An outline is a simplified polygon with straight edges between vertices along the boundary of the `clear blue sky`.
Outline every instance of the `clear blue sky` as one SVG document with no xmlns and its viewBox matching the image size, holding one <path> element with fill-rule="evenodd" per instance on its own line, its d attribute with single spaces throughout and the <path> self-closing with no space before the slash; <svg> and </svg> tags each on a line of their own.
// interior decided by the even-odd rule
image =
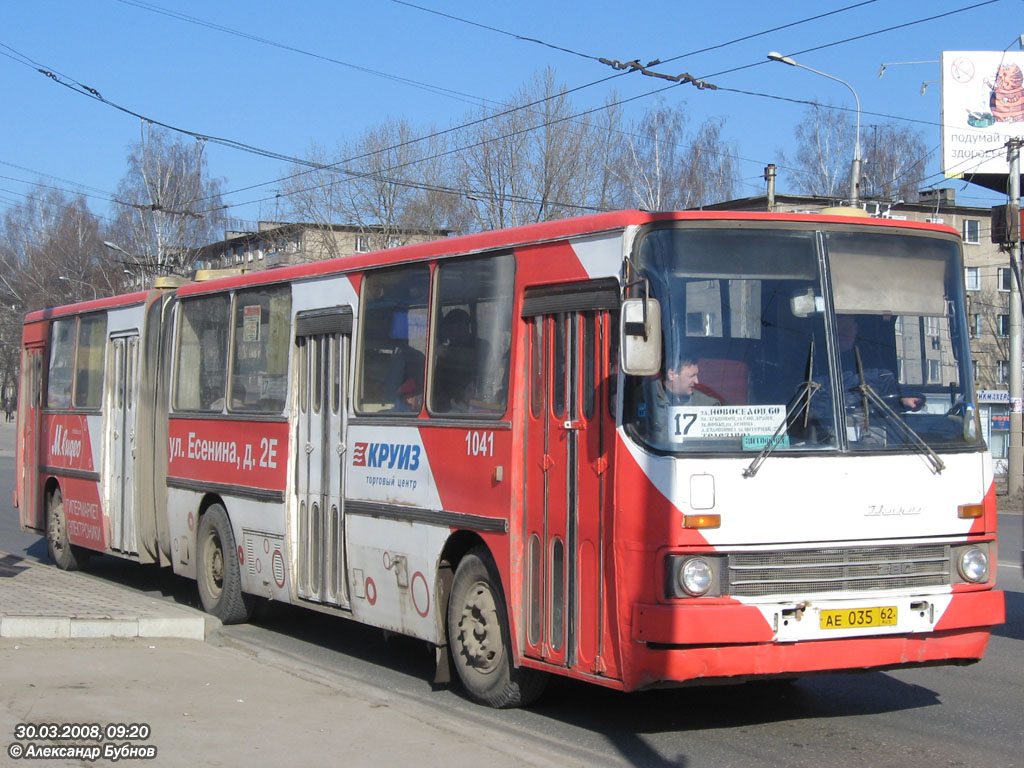
<svg viewBox="0 0 1024 768">
<path fill-rule="evenodd" d="M 939 58 L 942 50 L 1005 50 L 1024 32 L 1024 0 L 828 1 L 653 0 L 643 3 L 599 0 L 491 2 L 420 0 L 418 5 L 476 23 L 472 25 L 390 0 L 251 0 L 232 2 L 185 0 L 5 0 L 0 7 L 0 80 L 5 98 L 0 123 L 0 211 L 21 200 L 36 181 L 87 194 L 91 210 L 109 216 L 109 200 L 125 170 L 126 149 L 140 138 L 139 120 L 44 77 L 24 60 L 96 89 L 105 99 L 158 121 L 291 156 L 302 155 L 314 144 L 331 149 L 383 120 L 404 116 L 424 132 L 461 123 L 476 104 L 501 102 L 544 67 L 551 66 L 560 82 L 571 88 L 605 79 L 615 72 L 586 56 L 647 61 L 684 57 L 658 68 L 671 73 L 686 72 L 730 89 L 853 107 L 851 93 L 839 83 L 765 59 L 773 49 L 849 82 L 860 96 L 863 126 L 893 118 L 916 121 L 932 154 L 929 182 L 955 187 L 959 203 L 990 206 L 998 196 L 957 180 L 939 179 Z M 683 101 L 695 125 L 712 116 L 726 119 L 724 132 L 741 156 L 742 196 L 763 194 L 762 168 L 793 149 L 792 134 L 805 109 L 800 104 L 759 96 L 678 86 L 628 103 L 628 115 L 638 115 L 661 98 L 670 106 Z M 273 194 L 274 185 L 239 191 L 284 176 L 287 163 L 210 144 L 208 155 L 210 174 L 222 179 L 232 216 L 249 220 L 274 218 L 274 204 L 247 202 Z M 667 83 L 631 73 L 572 94 L 581 110 L 602 104 L 612 89 L 627 98 L 662 89 Z M 850 9 L 772 32 L 768 30 L 845 8 Z M 561 51 L 503 33 L 533 38 L 577 53 Z M 877 76 L 881 63 L 891 63 L 882 78 Z M 911 22 L 969 8 L 931 21 Z"/>
</svg>

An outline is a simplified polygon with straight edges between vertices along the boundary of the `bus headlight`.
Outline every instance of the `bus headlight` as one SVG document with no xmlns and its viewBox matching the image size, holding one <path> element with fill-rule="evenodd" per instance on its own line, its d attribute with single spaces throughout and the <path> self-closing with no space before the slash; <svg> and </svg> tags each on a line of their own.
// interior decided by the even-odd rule
<svg viewBox="0 0 1024 768">
<path fill-rule="evenodd" d="M 681 598 L 711 596 L 720 596 L 724 594 L 728 580 L 725 557 L 712 554 L 671 554 L 666 556 L 665 586 L 667 598 Z"/>
<path fill-rule="evenodd" d="M 957 559 L 957 568 L 962 579 L 967 582 L 976 583 L 987 580 L 989 571 L 989 561 L 988 554 L 982 549 L 978 547 L 971 547 L 961 550 Z"/>
<path fill-rule="evenodd" d="M 709 563 L 701 558 L 692 558 L 685 561 L 680 569 L 678 578 L 679 584 L 685 592 L 693 596 L 700 596 L 706 594 L 710 588 L 713 581 L 713 571 Z"/>
</svg>

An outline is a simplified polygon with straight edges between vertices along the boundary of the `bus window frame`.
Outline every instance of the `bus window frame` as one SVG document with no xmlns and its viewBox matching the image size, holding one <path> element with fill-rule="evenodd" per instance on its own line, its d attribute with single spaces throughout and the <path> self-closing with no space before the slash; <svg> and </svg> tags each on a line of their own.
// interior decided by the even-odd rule
<svg viewBox="0 0 1024 768">
<path fill-rule="evenodd" d="M 76 325 L 73 379 L 71 398 L 71 410 L 88 413 L 98 413 L 102 411 L 106 392 L 107 362 L 109 335 L 108 313 L 104 311 L 95 311 L 81 314 L 76 316 Z M 83 320 L 98 317 L 103 317 L 103 331 L 100 336 L 99 357 L 101 364 L 98 369 L 100 377 L 99 394 L 96 405 L 79 405 L 76 401 L 78 393 L 79 375 L 82 370 L 79 365 L 79 356 L 81 349 L 81 334 L 83 326 Z"/>
<path fill-rule="evenodd" d="M 223 416 L 227 414 L 228 367 L 230 360 L 224 359 L 224 385 L 220 398 L 222 406 L 218 409 L 187 408 L 178 405 L 180 367 L 182 362 L 181 349 L 182 330 L 181 325 L 184 321 L 185 308 L 189 303 L 228 295 L 228 339 L 224 349 L 225 357 L 229 354 L 233 329 L 232 317 L 233 303 L 233 291 L 216 291 L 176 299 L 174 308 L 175 314 L 171 347 L 172 365 L 169 404 L 170 412 L 176 414 L 199 415 L 209 417 Z"/>
<path fill-rule="evenodd" d="M 56 318 L 51 322 L 47 331 L 47 341 L 46 348 L 48 352 L 45 370 L 45 381 L 43 382 L 44 406 L 45 410 L 64 412 L 73 410 L 73 398 L 75 382 L 75 366 L 77 351 L 78 327 L 79 315 L 69 315 Z M 52 402 L 51 391 L 52 372 L 54 368 L 56 346 L 54 342 L 54 333 L 59 324 L 69 322 L 72 326 L 70 353 L 67 367 L 70 371 L 70 378 L 67 385 L 67 400 L 58 405 Z"/>
<path fill-rule="evenodd" d="M 432 271 L 429 307 L 426 377 L 424 391 L 424 405 L 429 416 L 434 419 L 477 420 L 491 422 L 503 420 L 510 407 L 510 382 L 512 374 L 512 344 L 516 329 L 515 297 L 518 261 L 513 250 L 501 249 L 484 253 L 461 256 L 438 262 Z M 477 320 L 477 306 L 488 301 L 507 299 L 507 319 L 506 338 L 509 347 L 503 361 L 504 397 L 499 408 L 461 411 L 453 410 L 442 411 L 433 409 L 438 365 L 437 347 L 439 340 L 441 317 L 441 273 L 444 268 L 477 262 L 482 263 L 495 263 L 500 259 L 511 263 L 511 272 L 508 276 L 508 292 L 501 292 L 496 296 L 473 295 L 467 303 L 471 322 Z M 480 343 L 479 328 L 474 328 L 473 338 L 476 343 Z M 461 306 L 453 302 L 445 305 L 451 311 Z M 502 277 L 493 273 L 490 277 Z"/>
<path fill-rule="evenodd" d="M 397 411 L 393 399 L 390 409 L 383 400 L 367 400 L 365 389 L 367 342 L 366 332 L 370 325 L 367 314 L 374 299 L 367 298 L 367 284 L 378 276 L 406 272 L 411 275 L 417 269 L 426 268 L 426 285 L 427 293 L 424 305 L 426 312 L 426 330 L 423 340 L 423 352 L 424 360 L 421 374 L 424 391 L 426 386 L 426 361 L 430 351 L 430 344 L 433 284 L 436 265 L 432 262 L 411 261 L 377 267 L 364 271 L 360 283 L 357 341 L 355 345 L 355 363 L 352 367 L 353 384 L 347 398 L 355 415 L 361 417 L 396 419 L 416 418 L 423 412 L 423 408 L 417 413 Z M 366 404 L 380 406 L 378 410 L 368 409 Z M 406 344 L 410 349 L 414 349 L 406 337 Z M 413 304 L 406 304 L 406 310 Z"/>
<path fill-rule="evenodd" d="M 291 283 L 279 283 L 275 282 L 237 288 L 229 291 L 230 296 L 228 320 L 229 328 L 225 374 L 224 408 L 222 412 L 229 415 L 245 418 L 274 418 L 286 414 L 290 406 L 291 380 L 291 369 L 294 359 L 292 348 L 294 341 L 294 298 Z M 288 359 L 285 369 L 285 394 L 280 408 L 273 410 L 242 408 L 232 405 L 233 397 L 233 385 L 235 372 L 237 327 L 236 320 L 239 297 L 249 293 L 261 293 L 268 297 L 273 291 L 287 297 L 288 301 L 287 319 L 288 327 L 284 345 Z"/>
</svg>

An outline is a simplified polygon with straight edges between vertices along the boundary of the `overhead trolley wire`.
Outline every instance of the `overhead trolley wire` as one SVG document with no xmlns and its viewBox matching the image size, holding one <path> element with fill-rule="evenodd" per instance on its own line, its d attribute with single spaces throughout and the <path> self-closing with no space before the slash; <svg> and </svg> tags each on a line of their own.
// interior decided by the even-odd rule
<svg viewBox="0 0 1024 768">
<path fill-rule="evenodd" d="M 446 129 L 375 151 L 329 164 L 325 164 L 268 150 L 236 140 L 204 134 L 175 126 L 143 115 L 104 98 L 98 90 L 52 70 L 44 68 L 26 56 L 5 45 L 0 45 L 20 57 L 11 56 L 0 51 L 0 53 L 33 68 L 58 83 L 78 93 L 86 95 L 136 118 L 165 128 L 169 130 L 191 136 L 197 139 L 265 157 L 306 167 L 311 170 L 301 172 L 259 184 L 222 193 L 223 196 L 287 180 L 315 170 L 338 170 L 351 175 L 367 177 L 367 175 L 339 167 L 343 165 L 376 154 L 396 149 L 445 134 L 464 129 L 485 121 L 503 116 L 522 109 L 527 109 L 550 99 L 564 96 L 568 94 L 612 79 L 616 75 L 559 92 L 553 96 L 537 100 L 528 104 L 510 108 L 505 111 L 483 117 L 455 127 Z M 957 10 L 915 21 L 893 26 L 885 29 L 810 48 L 796 54 L 818 50 L 859 39 L 947 16 L 991 4 L 999 0 L 985 0 L 985 1 Z M 566 118 L 559 118 L 556 122 L 572 119 L 588 114 L 662 92 L 679 83 L 673 83 L 672 85 L 630 98 L 591 109 Z M 778 99 L 797 103 L 816 104 L 805 100 L 790 99 L 761 93 L 715 86 L 717 90 Z M 256 41 L 291 49 L 289 46 L 283 46 L 270 41 L 241 33 L 188 17 L 181 17 L 187 20 L 217 29 L 250 38 Z M 176 15 L 171 12 L 132 0 L 118 0 L 124 3 L 171 15 Z M 430 185 L 413 185 L 403 181 L 406 185 L 427 189 L 438 189 L 438 191 L 448 191 L 458 194 L 475 194 L 470 190 L 442 190 Z M 723 71 L 706 77 L 713 77 L 765 63 L 758 63 Z M 477 143 L 445 152 L 441 155 L 464 150 L 485 142 Z M 833 13 L 858 7 L 867 3 L 860 3 L 832 12 Z M 540 129 L 552 123 L 543 124 L 522 130 L 526 131 Z M 434 155 L 428 158 L 421 158 L 413 162 L 422 162 L 440 155 Z M 335 60 L 313 54 L 309 54 L 337 63 L 342 63 Z M 229 208 L 242 204 L 226 204 L 221 208 Z M 301 53 L 309 53 L 298 49 L 294 49 Z M 381 178 L 378 174 L 371 178 Z M 808 19 L 820 18 L 821 15 Z M 281 197 L 280 193 L 273 197 Z M 894 117 L 903 120 L 907 118 Z M 800 22 L 794 22 L 791 26 Z"/>
</svg>

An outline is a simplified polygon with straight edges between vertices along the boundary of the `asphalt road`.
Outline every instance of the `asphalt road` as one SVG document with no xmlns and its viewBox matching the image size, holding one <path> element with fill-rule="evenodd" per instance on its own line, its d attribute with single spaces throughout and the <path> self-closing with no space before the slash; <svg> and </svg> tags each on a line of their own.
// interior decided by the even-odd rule
<svg viewBox="0 0 1024 768">
<path fill-rule="evenodd" d="M 1022 514 L 1013 512 L 1000 515 L 1001 536 L 999 582 L 1006 594 L 1008 622 L 995 630 L 985 660 L 969 667 L 942 667 L 869 674 L 820 676 L 789 683 L 693 688 L 625 694 L 563 680 L 555 680 L 540 703 L 530 710 L 492 711 L 467 702 L 456 687 L 432 686 L 432 657 L 423 644 L 346 621 L 287 606 L 273 619 L 224 628 L 212 642 L 272 649 L 296 666 L 372 683 L 393 693 L 426 701 L 440 717 L 459 718 L 479 728 L 525 733 L 571 764 L 653 766 L 889 766 L 938 768 L 942 766 L 1024 766 L 1024 590 L 1020 566 Z M 166 572 L 102 556 L 93 561 L 94 574 L 191 606 L 197 606 L 194 584 Z M 9 500 L 14 467 L 11 458 L 0 453 L 0 549 L 41 560 L 46 554 L 38 535 L 21 532 Z"/>
</svg>

